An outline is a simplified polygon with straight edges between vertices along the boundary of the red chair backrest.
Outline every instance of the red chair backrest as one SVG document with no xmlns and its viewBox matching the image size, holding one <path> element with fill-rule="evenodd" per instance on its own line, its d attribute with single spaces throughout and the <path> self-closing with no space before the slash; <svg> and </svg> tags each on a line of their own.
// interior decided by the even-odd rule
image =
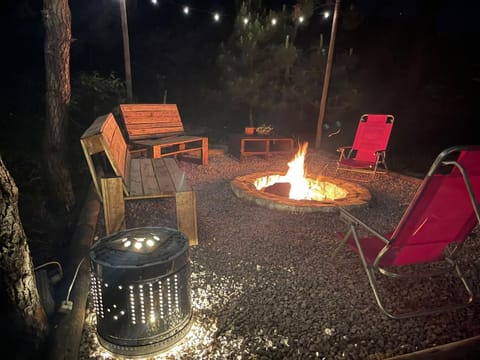
<svg viewBox="0 0 480 360">
<path fill-rule="evenodd" d="M 448 173 L 435 172 L 446 168 L 441 162 L 435 161 L 434 165 L 420 187 L 391 237 L 392 245 L 384 259 L 392 265 L 402 265 L 435 261 L 443 258 L 443 253 L 448 244 L 464 241 L 478 223 L 477 217 L 463 177 L 458 167 L 448 168 Z M 460 150 L 457 161 L 466 170 L 467 176 L 471 183 L 477 206 L 480 198 L 480 147 L 471 147 Z M 448 150 L 439 155 L 437 159 Z M 386 265 L 383 260 L 381 265 Z"/>
<path fill-rule="evenodd" d="M 394 119 L 392 115 L 370 114 L 366 114 L 361 116 L 352 147 L 352 149 L 357 151 L 355 158 L 357 160 L 366 161 L 374 163 L 376 162 L 376 156 L 375 152 L 378 151 L 386 150 L 389 140 L 393 125 Z"/>
</svg>

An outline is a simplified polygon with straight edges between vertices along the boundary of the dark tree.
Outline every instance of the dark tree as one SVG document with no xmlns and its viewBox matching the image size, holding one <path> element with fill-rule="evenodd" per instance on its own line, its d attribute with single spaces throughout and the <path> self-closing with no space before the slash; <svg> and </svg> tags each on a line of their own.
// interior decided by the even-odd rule
<svg viewBox="0 0 480 360">
<path fill-rule="evenodd" d="M 32 262 L 26 236 L 20 219 L 18 207 L 18 189 L 0 157 L 0 280 L 2 312 L 2 318 L 5 329 L 2 339 L 2 352 L 7 353 L 15 353 L 17 359 L 33 359 L 45 343 L 48 329 L 48 321 L 40 299 L 36 285 Z"/>
<path fill-rule="evenodd" d="M 268 11 L 261 2 L 246 1 L 242 3 L 237 15 L 233 32 L 229 39 L 221 46 L 217 62 L 220 72 L 221 94 L 227 94 L 234 104 L 245 106 L 245 113 L 248 113 L 248 125 L 253 126 L 265 122 L 264 116 L 279 119 L 285 111 L 315 104 L 322 83 L 323 63 L 322 55 L 317 56 L 316 48 L 307 52 L 296 45 L 300 28 L 305 27 L 314 12 L 314 0 L 302 0 L 292 7 L 284 7 L 279 11 Z"/>
<path fill-rule="evenodd" d="M 44 56 L 45 60 L 46 86 L 46 122 L 44 140 L 44 153 L 47 172 L 51 189 L 51 194 L 55 197 L 58 204 L 62 204 L 67 211 L 71 210 L 75 202 L 70 173 L 65 157 L 67 132 L 68 131 L 69 107 L 71 94 L 70 77 L 70 49 L 72 37 L 71 30 L 71 14 L 67 0 L 44 0 L 43 19 L 45 30 Z"/>
</svg>

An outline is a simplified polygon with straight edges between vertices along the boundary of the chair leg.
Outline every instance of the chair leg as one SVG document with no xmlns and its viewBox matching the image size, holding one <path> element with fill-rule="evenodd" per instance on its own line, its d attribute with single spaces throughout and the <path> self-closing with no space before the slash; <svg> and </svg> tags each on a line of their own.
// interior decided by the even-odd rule
<svg viewBox="0 0 480 360">
<path fill-rule="evenodd" d="M 439 313 L 445 311 L 449 311 L 462 308 L 467 306 L 473 302 L 474 296 L 472 291 L 465 279 L 457 263 L 455 265 L 455 270 L 456 274 L 460 279 L 468 294 L 468 300 L 464 303 L 447 304 L 443 306 L 427 309 L 429 310 L 416 310 L 399 314 L 394 314 L 393 312 L 387 311 L 380 297 L 375 272 L 375 268 L 367 262 L 362 249 L 360 245 L 360 241 L 354 229 L 353 235 L 358 249 L 362 264 L 367 275 L 369 283 L 374 295 L 375 300 L 381 312 L 389 318 L 394 319 L 402 319 Z"/>
<path fill-rule="evenodd" d="M 460 268 L 456 262 L 455 264 L 455 271 L 457 275 L 460 279 L 469 296 L 468 300 L 468 304 L 472 303 L 474 299 L 474 294 L 471 288 L 467 282 Z"/>
<path fill-rule="evenodd" d="M 334 251 L 330 259 L 333 262 L 339 252 L 345 245 L 348 241 L 350 237 L 352 234 L 352 228 L 350 228 L 341 241 L 341 242 Z"/>
</svg>

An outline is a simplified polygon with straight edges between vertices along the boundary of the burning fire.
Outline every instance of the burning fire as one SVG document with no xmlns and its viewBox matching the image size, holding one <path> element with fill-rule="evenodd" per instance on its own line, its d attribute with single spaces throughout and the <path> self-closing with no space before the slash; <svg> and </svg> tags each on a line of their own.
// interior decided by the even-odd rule
<svg viewBox="0 0 480 360">
<path fill-rule="evenodd" d="M 288 182 L 291 186 L 289 194 L 289 198 L 297 200 L 306 199 L 311 200 L 311 194 L 309 194 L 309 184 L 305 176 L 305 164 L 304 166 L 306 152 L 308 147 L 308 141 L 302 144 L 304 145 L 299 145 L 299 149 L 295 156 L 293 160 L 288 163 L 289 169 L 286 174 L 283 178 L 284 182 Z"/>
<path fill-rule="evenodd" d="M 297 200 L 311 200 L 318 201 L 333 200 L 343 198 L 347 196 L 347 191 L 337 185 L 324 181 L 318 181 L 306 177 L 305 162 L 305 158 L 308 146 L 308 142 L 299 145 L 299 149 L 292 160 L 288 164 L 289 169 L 285 175 L 274 175 L 258 178 L 254 184 L 257 190 L 261 190 L 278 183 L 290 183 L 289 199 Z"/>
</svg>

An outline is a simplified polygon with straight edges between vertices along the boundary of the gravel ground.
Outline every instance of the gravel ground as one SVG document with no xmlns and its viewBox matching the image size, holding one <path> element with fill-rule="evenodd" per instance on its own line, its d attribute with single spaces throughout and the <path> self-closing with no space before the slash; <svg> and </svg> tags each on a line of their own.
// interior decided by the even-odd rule
<svg viewBox="0 0 480 360">
<path fill-rule="evenodd" d="M 384 317 L 377 308 L 365 274 L 357 255 L 345 248 L 332 262 L 332 253 L 339 243 L 333 233 L 346 228 L 335 212 L 297 213 L 267 209 L 236 197 L 230 187 L 230 181 L 237 176 L 260 171 L 286 172 L 288 157 L 279 156 L 268 159 L 253 157 L 240 162 L 227 154 L 210 157 L 210 163 L 207 167 L 184 161 L 179 162 L 197 193 L 197 210 L 200 245 L 191 249 L 192 271 L 191 281 L 194 324 L 185 340 L 174 349 L 157 358 L 177 359 L 383 359 L 463 339 L 480 334 L 480 307 L 477 303 L 465 309 L 437 315 L 403 320 L 391 320 Z M 379 177 L 376 181 L 362 184 L 371 191 L 372 200 L 365 206 L 351 211 L 381 232 L 391 230 L 398 222 L 418 187 L 418 183 L 392 174 Z M 400 307 L 417 304 L 441 303 L 464 295 L 454 280 L 412 284 L 408 281 L 386 286 L 384 294 L 388 302 Z M 173 199 L 127 201 L 127 223 L 129 227 L 146 226 L 176 226 Z M 85 325 L 82 337 L 80 359 L 113 359 L 99 347 L 95 334 L 95 318 L 89 301 L 87 308 Z M 479 294 L 480 244 L 473 242 L 466 245 L 462 258 L 467 277 Z M 336 164 L 330 156 L 310 150 L 306 162 L 307 172 L 332 176 Z M 103 236 L 103 219 L 99 218 L 98 237 Z"/>
</svg>

